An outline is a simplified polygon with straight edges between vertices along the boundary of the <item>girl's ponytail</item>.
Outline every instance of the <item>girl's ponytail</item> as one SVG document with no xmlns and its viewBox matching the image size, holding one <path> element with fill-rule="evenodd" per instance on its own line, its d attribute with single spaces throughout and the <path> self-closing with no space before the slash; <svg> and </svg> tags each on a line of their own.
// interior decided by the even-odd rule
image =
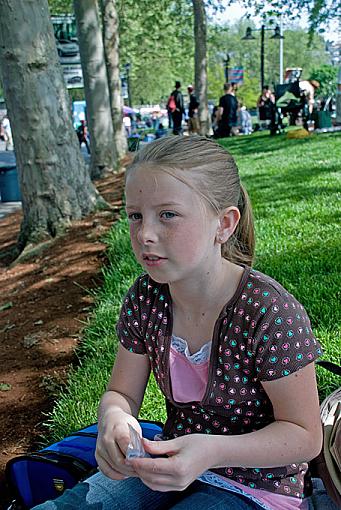
<svg viewBox="0 0 341 510">
<path fill-rule="evenodd" d="M 247 191 L 241 183 L 240 186 L 240 195 L 238 203 L 238 207 L 241 215 L 238 225 L 234 233 L 226 243 L 222 245 L 222 256 L 228 260 L 235 263 L 240 263 L 252 266 L 254 258 L 255 248 L 255 238 L 253 214 L 250 200 Z"/>
</svg>

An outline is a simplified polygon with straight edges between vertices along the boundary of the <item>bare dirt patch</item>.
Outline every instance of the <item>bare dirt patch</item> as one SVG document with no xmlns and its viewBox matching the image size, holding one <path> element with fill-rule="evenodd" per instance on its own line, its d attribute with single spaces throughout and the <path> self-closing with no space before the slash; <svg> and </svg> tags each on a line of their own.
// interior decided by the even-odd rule
<svg viewBox="0 0 341 510">
<path fill-rule="evenodd" d="M 76 360 L 74 354 L 83 326 L 92 304 L 88 291 L 99 285 L 101 280 L 100 270 L 105 260 L 105 246 L 101 239 L 119 216 L 119 210 L 122 205 L 123 183 L 123 172 L 96 182 L 96 187 L 108 203 L 112 205 L 114 210 L 98 212 L 81 221 L 74 222 L 65 234 L 26 259 L 14 264 L 10 264 L 21 222 L 21 212 L 12 213 L 0 221 L 0 442 L 0 509 L 6 508 L 9 495 L 4 482 L 4 471 L 6 463 L 13 457 L 39 447 L 45 413 L 53 407 L 52 393 L 56 386 L 65 382 L 69 369 Z"/>
</svg>

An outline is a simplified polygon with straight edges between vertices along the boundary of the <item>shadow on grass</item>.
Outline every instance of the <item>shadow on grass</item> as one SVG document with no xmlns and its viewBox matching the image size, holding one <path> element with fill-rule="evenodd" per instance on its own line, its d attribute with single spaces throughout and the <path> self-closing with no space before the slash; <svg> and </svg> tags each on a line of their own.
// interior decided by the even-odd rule
<svg viewBox="0 0 341 510">
<path fill-rule="evenodd" d="M 292 293 L 306 308 L 310 317 L 313 327 L 325 327 L 335 332 L 339 324 L 340 294 L 338 281 L 341 270 L 341 256 L 339 239 L 328 239 L 327 247 L 324 239 L 303 240 L 299 243 L 294 244 L 294 238 L 290 247 L 272 252 L 262 252 L 261 248 L 256 260 L 256 269 L 270 275 Z"/>
<path fill-rule="evenodd" d="M 272 152 L 284 149 L 288 150 L 298 147 L 302 147 L 303 150 L 312 143 L 316 146 L 316 144 L 325 143 L 326 139 L 332 141 L 338 139 L 339 143 L 341 137 L 339 132 L 334 133 L 328 133 L 312 135 L 310 137 L 299 139 L 288 139 L 285 134 L 275 136 L 271 136 L 267 133 L 256 134 L 252 135 L 230 138 L 220 139 L 219 143 L 236 156 L 239 155 L 253 155 L 257 153 L 261 153 Z"/>
<path fill-rule="evenodd" d="M 338 187 L 336 179 L 329 186 L 326 180 L 321 180 L 320 184 L 312 181 L 321 175 L 328 178 L 328 174 L 336 173 L 340 170 L 336 164 L 322 167 L 315 165 L 310 166 L 308 170 L 299 166 L 290 168 L 275 175 L 265 172 L 260 174 L 244 176 L 244 180 L 253 198 L 259 200 L 264 204 L 283 202 L 290 199 L 291 202 L 308 201 L 327 195 L 331 198 L 333 194 L 341 193 L 341 183 Z M 333 212 L 332 208 L 337 205 L 331 202 L 331 212 Z"/>
</svg>

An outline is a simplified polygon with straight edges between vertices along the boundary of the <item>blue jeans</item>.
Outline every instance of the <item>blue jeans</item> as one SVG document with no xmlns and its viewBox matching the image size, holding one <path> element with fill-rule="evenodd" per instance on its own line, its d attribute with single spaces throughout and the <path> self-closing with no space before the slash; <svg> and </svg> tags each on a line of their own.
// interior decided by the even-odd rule
<svg viewBox="0 0 341 510">
<path fill-rule="evenodd" d="M 260 506 L 244 497 L 195 480 L 186 490 L 180 492 L 176 491 L 164 492 L 153 491 L 146 486 L 137 478 L 131 478 L 121 481 L 113 481 L 99 472 L 83 482 L 78 484 L 72 489 L 67 491 L 59 498 L 34 507 L 35 510 L 81 510 L 85 509 L 94 510 L 166 510 L 170 509 L 181 510 L 261 510 Z"/>
</svg>

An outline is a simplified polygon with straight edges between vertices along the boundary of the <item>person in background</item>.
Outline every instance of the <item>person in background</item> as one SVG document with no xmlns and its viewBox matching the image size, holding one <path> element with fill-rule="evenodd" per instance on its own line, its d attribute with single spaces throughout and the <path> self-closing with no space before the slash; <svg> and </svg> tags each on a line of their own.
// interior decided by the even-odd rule
<svg viewBox="0 0 341 510">
<path fill-rule="evenodd" d="M 96 457 L 100 471 L 54 500 L 37 506 L 36 510 L 120 509 L 167 510 L 308 510 L 309 480 L 308 462 L 319 454 L 323 444 L 314 362 L 321 354 L 321 348 L 314 335 L 305 309 L 280 283 L 252 267 L 255 243 L 251 204 L 232 155 L 213 140 L 199 136 L 167 137 L 149 143 L 139 151 L 126 171 L 125 199 L 132 249 L 144 272 L 137 278 L 125 295 L 117 324 L 118 350 L 109 383 L 99 405 Z M 151 457 L 125 458 L 130 440 L 129 426 L 141 437 L 141 427 L 137 419 L 151 371 L 167 402 L 167 418 L 161 440 L 141 440 L 145 450 Z"/>
<path fill-rule="evenodd" d="M 170 95 L 169 97 L 166 106 L 168 121 L 168 128 L 171 129 L 172 129 L 173 125 L 172 116 L 172 112 L 170 106 L 169 107 Z"/>
<path fill-rule="evenodd" d="M 123 118 L 123 124 L 125 128 L 126 135 L 128 138 L 131 134 L 132 128 L 131 118 L 130 115 L 124 115 Z"/>
<path fill-rule="evenodd" d="M 218 129 L 215 135 L 219 138 L 228 137 L 236 134 L 237 118 L 238 102 L 235 95 L 236 89 L 236 83 L 224 83 L 224 95 L 220 98 L 218 110 L 216 115 L 218 124 Z"/>
<path fill-rule="evenodd" d="M 162 123 L 159 123 L 158 129 L 155 132 L 155 137 L 156 139 L 161 138 L 167 135 L 167 131 L 164 127 Z"/>
<path fill-rule="evenodd" d="M 159 122 L 159 112 L 155 111 L 153 111 L 151 115 L 151 120 L 153 129 L 156 130 Z"/>
<path fill-rule="evenodd" d="M 184 109 L 184 101 L 183 96 L 181 90 L 181 82 L 176 80 L 175 84 L 175 88 L 172 92 L 168 102 L 168 107 L 171 108 L 172 115 L 173 131 L 173 135 L 181 135 L 183 132 L 182 125 L 182 121 L 185 110 Z M 173 101 L 171 100 L 172 96 L 174 99 L 174 108 L 172 105 Z"/>
<path fill-rule="evenodd" d="M 258 99 L 257 104 L 259 115 L 260 126 L 264 129 L 269 128 L 273 118 L 275 106 L 275 96 L 271 91 L 268 85 L 265 85 L 262 90 L 262 92 Z"/>
<path fill-rule="evenodd" d="M 88 138 L 88 129 L 85 120 L 81 120 L 79 125 L 76 130 L 80 146 L 81 147 L 83 142 L 85 144 L 88 154 L 90 154 L 90 148 Z"/>
<path fill-rule="evenodd" d="M 239 120 L 240 130 L 241 134 L 247 134 L 247 135 L 251 134 L 253 130 L 252 123 L 252 119 L 251 115 L 244 104 L 240 104 L 239 109 Z"/>
<path fill-rule="evenodd" d="M 194 92 L 194 87 L 190 84 L 187 89 L 189 95 L 188 116 L 188 130 L 189 134 L 199 134 L 200 129 L 198 114 L 199 101 L 198 101 Z"/>
<path fill-rule="evenodd" d="M 214 138 L 218 138 L 218 121 L 217 116 L 218 108 L 220 108 L 216 105 L 215 104 L 212 111 L 211 120 L 212 128 L 213 132 L 213 136 Z"/>
<path fill-rule="evenodd" d="M 13 140 L 10 122 L 8 117 L 6 113 L 2 121 L 2 126 L 5 143 L 5 150 L 8 151 L 13 150 Z"/>
</svg>

